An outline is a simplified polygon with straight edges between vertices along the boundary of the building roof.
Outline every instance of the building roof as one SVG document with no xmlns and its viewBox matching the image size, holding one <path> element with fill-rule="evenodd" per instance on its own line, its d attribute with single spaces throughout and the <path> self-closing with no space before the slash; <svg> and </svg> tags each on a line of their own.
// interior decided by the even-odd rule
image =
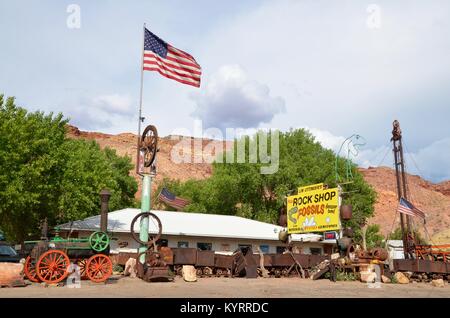
<svg viewBox="0 0 450 318">
<path fill-rule="evenodd" d="M 202 237 L 216 237 L 246 239 L 271 240 L 278 240 L 278 233 L 284 229 L 283 227 L 267 223 L 244 218 L 237 216 L 210 214 L 167 211 L 152 210 L 152 213 L 158 216 L 162 224 L 162 235 L 178 235 Z M 141 212 L 139 209 L 129 208 L 108 213 L 108 231 L 115 232 L 129 233 L 132 220 L 137 214 Z M 59 225 L 59 229 L 68 230 L 72 229 L 92 231 L 99 230 L 100 226 L 100 215 Z M 315 234 L 292 234 L 291 239 L 298 242 L 309 242 L 321 240 L 322 236 Z M 149 228 L 149 233 L 156 233 L 157 226 L 150 221 Z M 139 222 L 135 222 L 135 232 L 139 232 Z"/>
</svg>

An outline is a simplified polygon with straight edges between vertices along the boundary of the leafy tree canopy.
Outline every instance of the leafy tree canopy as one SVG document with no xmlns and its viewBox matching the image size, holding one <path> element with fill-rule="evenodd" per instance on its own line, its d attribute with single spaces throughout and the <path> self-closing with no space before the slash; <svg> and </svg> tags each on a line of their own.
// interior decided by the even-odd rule
<svg viewBox="0 0 450 318">
<path fill-rule="evenodd" d="M 137 187 L 137 183 L 128 173 L 132 166 L 129 157 L 120 157 L 111 149 L 101 150 L 94 141 L 72 140 L 65 138 L 67 120 L 62 115 L 46 114 L 42 112 L 28 112 L 23 108 L 16 106 L 13 98 L 5 98 L 0 94 L 0 226 L 8 239 L 19 241 L 38 236 L 39 230 L 39 222 L 47 216 L 50 225 L 98 214 L 100 205 L 99 192 L 102 188 L 108 188 L 112 191 L 111 208 L 115 209 L 132 205 Z"/>
<path fill-rule="evenodd" d="M 422 236 L 418 230 L 414 230 L 413 233 L 414 238 L 417 244 L 424 245 L 426 245 L 430 243 L 423 237 Z M 392 240 L 402 240 L 402 232 L 400 227 L 398 227 L 389 235 L 389 239 Z"/>
<path fill-rule="evenodd" d="M 234 156 L 236 160 L 238 142 L 246 142 L 246 163 L 214 163 L 212 176 L 205 180 L 191 180 L 184 182 L 166 179 L 160 187 L 165 186 L 178 195 L 190 199 L 192 203 L 186 207 L 187 211 L 236 215 L 267 222 L 276 223 L 278 215 L 278 209 L 283 205 L 286 195 L 290 193 L 296 194 L 296 189 L 300 186 L 324 182 L 331 187 L 337 186 L 335 172 L 336 155 L 331 150 L 323 148 L 314 138 L 312 134 L 304 129 L 298 129 L 279 134 L 279 170 L 273 174 L 260 174 L 260 168 L 265 164 L 257 163 L 249 163 L 249 143 L 254 137 L 244 137 L 234 144 Z M 356 165 L 352 164 L 351 168 L 353 176 L 352 182 L 344 185 L 344 197 L 343 204 L 353 204 L 353 219 L 343 226 L 350 226 L 357 232 L 368 217 L 373 216 L 375 197 L 375 192 L 358 171 Z M 345 175 L 345 169 L 346 161 L 339 157 L 337 167 L 340 175 Z"/>
</svg>

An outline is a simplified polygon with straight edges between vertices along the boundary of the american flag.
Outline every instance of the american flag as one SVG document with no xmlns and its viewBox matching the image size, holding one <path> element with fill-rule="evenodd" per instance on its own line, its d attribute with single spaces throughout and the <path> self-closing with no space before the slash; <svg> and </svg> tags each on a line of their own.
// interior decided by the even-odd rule
<svg viewBox="0 0 450 318">
<path fill-rule="evenodd" d="M 167 204 L 168 205 L 173 207 L 178 210 L 181 210 L 190 203 L 188 200 L 181 198 L 176 196 L 165 188 L 163 188 L 159 195 L 159 200 Z"/>
<path fill-rule="evenodd" d="M 412 216 L 415 216 L 425 219 L 425 213 L 417 208 L 411 203 L 405 199 L 403 198 L 401 198 L 399 202 L 398 208 L 398 212 Z"/>
<path fill-rule="evenodd" d="M 184 84 L 191 85 L 196 87 L 200 87 L 201 68 L 200 66 L 191 55 L 170 45 L 145 28 L 143 66 L 143 70 L 148 71 L 156 71 L 167 78 L 175 80 Z"/>
</svg>

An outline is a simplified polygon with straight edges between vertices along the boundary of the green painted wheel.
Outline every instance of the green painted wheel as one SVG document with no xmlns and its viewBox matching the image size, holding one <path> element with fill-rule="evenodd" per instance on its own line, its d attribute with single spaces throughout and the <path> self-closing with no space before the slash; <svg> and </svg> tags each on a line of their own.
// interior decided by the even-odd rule
<svg viewBox="0 0 450 318">
<path fill-rule="evenodd" d="M 106 233 L 99 231 L 92 233 L 89 238 L 89 243 L 92 249 L 97 252 L 101 252 L 105 250 L 106 250 L 109 245 L 110 241 L 109 237 Z"/>
</svg>

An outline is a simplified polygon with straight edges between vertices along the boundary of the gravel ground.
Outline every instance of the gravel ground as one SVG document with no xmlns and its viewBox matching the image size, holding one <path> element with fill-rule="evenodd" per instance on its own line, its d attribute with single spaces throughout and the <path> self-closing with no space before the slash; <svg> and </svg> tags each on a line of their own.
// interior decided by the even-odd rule
<svg viewBox="0 0 450 318">
<path fill-rule="evenodd" d="M 150 297 L 177 297 L 181 298 L 210 297 L 236 298 L 245 297 L 259 297 L 263 298 L 278 297 L 363 297 L 371 298 L 378 297 L 443 297 L 450 298 L 450 287 L 447 283 L 445 287 L 435 287 L 430 284 L 424 283 L 402 285 L 398 284 L 382 284 L 380 288 L 369 288 L 366 284 L 358 282 L 338 282 L 334 283 L 327 280 L 321 280 L 313 281 L 308 279 L 292 278 L 247 279 L 243 278 L 201 278 L 196 282 L 188 283 L 177 277 L 174 282 L 162 283 L 148 283 L 141 280 L 118 276 L 112 278 L 105 284 L 96 284 L 89 281 L 82 281 L 81 288 L 55 287 L 46 287 L 39 284 L 33 284 L 26 287 L 8 288 L 0 288 L 0 298 L 15 297 L 62 297 L 66 298 L 87 297 L 131 297 L 135 298 Z"/>
</svg>

